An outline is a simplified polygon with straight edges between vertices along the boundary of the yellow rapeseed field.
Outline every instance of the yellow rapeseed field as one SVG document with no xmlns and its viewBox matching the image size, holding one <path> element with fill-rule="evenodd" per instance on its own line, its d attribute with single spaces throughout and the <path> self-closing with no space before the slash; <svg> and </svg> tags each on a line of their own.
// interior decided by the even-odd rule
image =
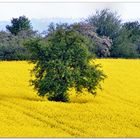
<svg viewBox="0 0 140 140">
<path fill-rule="evenodd" d="M 105 73 L 108 77 L 102 85 L 103 89 L 102 91 L 98 90 L 96 97 L 89 95 L 84 91 L 80 96 L 75 96 L 74 89 L 70 89 L 69 94 L 71 94 L 71 103 L 51 102 L 37 96 L 35 91 L 29 85 L 30 74 L 29 70 L 34 66 L 24 61 L 0 62 L 0 137 L 140 137 L 140 60 L 106 59 L 96 60 L 96 63 L 100 63 L 103 65 L 103 69 Z"/>
</svg>

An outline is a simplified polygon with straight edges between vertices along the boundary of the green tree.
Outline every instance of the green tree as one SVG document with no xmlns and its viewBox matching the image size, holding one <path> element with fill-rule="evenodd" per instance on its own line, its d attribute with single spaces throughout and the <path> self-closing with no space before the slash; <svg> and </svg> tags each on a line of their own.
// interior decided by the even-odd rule
<svg viewBox="0 0 140 140">
<path fill-rule="evenodd" d="M 129 41 L 133 42 L 131 43 L 136 43 L 139 39 L 140 41 L 140 25 L 138 21 L 133 21 L 135 22 L 129 22 L 123 23 L 125 24 L 121 27 L 124 28 L 127 32 Z"/>
<path fill-rule="evenodd" d="M 105 76 L 100 68 L 100 66 L 95 64 L 94 65 L 90 65 L 89 63 L 90 59 L 88 50 L 86 46 L 87 46 L 89 42 L 87 38 L 83 36 L 79 33 L 72 29 L 68 28 L 64 29 L 65 28 L 58 26 L 61 27 L 57 29 L 45 39 L 33 39 L 26 43 L 27 48 L 32 52 L 32 61 L 35 65 L 33 71 L 35 75 L 35 80 L 32 80 L 32 84 L 38 92 L 39 97 L 40 96 L 47 96 L 49 100 L 60 101 L 67 102 L 69 99 L 67 92 L 70 87 L 75 87 L 77 91 L 81 91 L 83 88 L 87 88 L 90 93 L 95 94 L 96 88 L 101 86 L 100 85 L 100 81 L 102 81 L 105 77 Z"/>
<path fill-rule="evenodd" d="M 138 57 L 139 52 L 139 48 L 140 32 L 140 25 L 138 21 L 133 21 L 135 22 L 127 22 L 123 24 L 120 31 L 119 32 L 118 36 L 114 39 L 114 43 L 111 51 L 111 56 L 114 57 L 121 57 L 130 58 L 134 58 Z"/>
<path fill-rule="evenodd" d="M 137 47 L 136 43 L 132 41 L 134 38 L 134 36 L 130 38 L 131 31 L 123 27 L 119 33 L 118 37 L 116 37 L 115 41 L 114 39 L 114 44 L 111 50 L 111 57 L 114 57 L 119 58 L 117 57 L 121 58 L 119 57 L 130 58 L 134 58 L 138 57 Z"/>
<path fill-rule="evenodd" d="M 87 19 L 87 22 L 96 27 L 96 31 L 98 35 L 102 36 L 106 36 L 112 38 L 110 39 L 114 39 L 116 37 L 119 30 L 121 26 L 121 22 L 120 17 L 116 14 L 118 13 L 114 13 L 112 12 L 108 9 L 104 9 L 100 11 L 96 11 L 96 14 L 91 16 Z"/>
<path fill-rule="evenodd" d="M 20 31 L 24 30 L 28 30 L 32 29 L 30 22 L 30 20 L 24 16 L 20 16 L 19 18 L 13 18 L 11 21 L 11 26 L 9 25 L 6 26 L 6 29 L 14 35 L 17 35 Z"/>
</svg>

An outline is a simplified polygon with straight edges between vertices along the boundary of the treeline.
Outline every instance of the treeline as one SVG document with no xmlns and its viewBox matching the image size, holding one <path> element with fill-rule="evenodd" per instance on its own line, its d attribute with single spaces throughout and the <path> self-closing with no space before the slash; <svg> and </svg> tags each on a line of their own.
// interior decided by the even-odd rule
<svg viewBox="0 0 140 140">
<path fill-rule="evenodd" d="M 53 34 L 54 31 L 60 28 L 62 28 L 66 30 L 70 28 L 71 28 L 76 31 L 80 34 L 86 37 L 88 41 L 87 46 L 90 52 L 92 57 L 104 58 L 108 57 L 115 58 L 139 58 L 140 56 L 140 25 L 138 21 L 128 22 L 122 23 L 121 18 L 116 14 L 118 13 L 114 13 L 108 9 L 103 9 L 105 10 L 98 11 L 93 15 L 89 16 L 86 20 L 78 23 L 74 23 L 70 25 L 66 23 L 64 24 L 55 24 L 51 23 L 47 30 L 46 34 L 43 36 L 36 31 L 34 31 L 30 21 L 27 17 L 23 16 L 18 17 L 20 18 L 13 18 L 11 21 L 11 25 L 7 25 L 6 27 L 7 31 L 0 31 L 0 60 L 28 60 L 32 59 L 30 53 L 26 47 L 25 48 L 25 43 L 29 40 L 35 38 L 40 38 L 47 39 L 50 34 Z"/>
</svg>

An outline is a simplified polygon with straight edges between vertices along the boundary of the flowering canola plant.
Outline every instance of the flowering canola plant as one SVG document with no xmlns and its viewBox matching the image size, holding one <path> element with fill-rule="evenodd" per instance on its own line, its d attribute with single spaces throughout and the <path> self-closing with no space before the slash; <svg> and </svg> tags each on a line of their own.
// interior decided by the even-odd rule
<svg viewBox="0 0 140 140">
<path fill-rule="evenodd" d="M 76 95 L 76 94 L 74 89 L 70 89 L 69 92 L 71 101 L 70 103 L 54 102 L 49 101 L 44 98 L 38 97 L 36 93 L 33 89 L 29 84 L 30 76 L 30 71 L 33 67 L 33 65 L 29 64 L 25 61 L 11 61 L 13 62 L 1 61 L 0 64 L 0 137 L 140 137 L 140 70 L 140 60 L 110 59 L 96 59 L 95 63 L 102 63 L 102 68 L 107 76 L 105 80 L 102 84 L 103 89 L 97 91 L 97 96 L 91 95 L 87 93 L 86 88 L 80 95 Z M 93 62 L 91 60 L 91 65 Z"/>
</svg>

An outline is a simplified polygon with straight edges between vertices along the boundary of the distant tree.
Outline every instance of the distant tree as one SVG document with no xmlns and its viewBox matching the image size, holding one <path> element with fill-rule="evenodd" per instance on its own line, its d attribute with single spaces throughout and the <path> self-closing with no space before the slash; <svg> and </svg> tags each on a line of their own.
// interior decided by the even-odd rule
<svg viewBox="0 0 140 140">
<path fill-rule="evenodd" d="M 48 32 L 46 32 L 50 34 L 54 32 L 56 27 L 54 23 L 52 21 L 48 27 Z"/>
<path fill-rule="evenodd" d="M 38 93 L 39 96 L 47 96 L 49 100 L 60 101 L 65 102 L 69 100 L 69 98 L 67 92 L 69 88 L 74 87 L 75 87 L 77 91 L 81 91 L 83 88 L 87 88 L 87 89 L 90 93 L 95 94 L 96 92 L 96 88 L 101 86 L 100 85 L 100 81 L 102 81 L 105 77 L 105 76 L 102 71 L 97 64 L 90 65 L 89 62 L 90 61 L 89 52 L 87 48 L 87 46 L 89 43 L 88 38 L 85 37 L 76 31 L 72 29 L 68 28 L 64 29 L 62 25 L 62 27 L 57 29 L 45 39 L 31 40 L 25 44 L 31 52 L 33 60 L 32 61 L 35 65 L 33 71 L 35 75 L 35 79 L 31 81 Z"/>
<path fill-rule="evenodd" d="M 133 42 L 131 37 L 131 40 L 130 38 L 130 34 L 131 34 L 130 30 L 125 29 L 127 28 L 122 28 L 120 32 L 119 33 L 119 34 L 114 41 L 114 44 L 112 48 L 111 49 L 111 57 L 120 58 L 122 57 L 127 58 L 134 58 L 138 57 L 137 47 L 136 43 Z"/>
<path fill-rule="evenodd" d="M 122 57 L 131 58 L 135 58 L 139 56 L 139 51 L 140 29 L 140 25 L 138 21 L 133 21 L 135 22 L 127 22 L 123 24 L 120 31 L 119 32 L 118 36 L 114 39 L 114 43 L 111 51 L 111 56 L 114 57 Z"/>
<path fill-rule="evenodd" d="M 54 24 L 53 22 L 49 24 L 48 29 L 45 33 L 45 37 L 47 38 L 49 36 L 54 33 L 55 30 L 62 29 L 67 29 L 71 27 L 66 23 L 57 24 L 59 23 Z"/>
<path fill-rule="evenodd" d="M 129 22 L 123 23 L 125 24 L 121 27 L 124 28 L 127 32 L 129 41 L 133 42 L 131 43 L 136 43 L 139 39 L 140 41 L 140 25 L 138 21 L 133 21 L 135 22 Z"/>
<path fill-rule="evenodd" d="M 112 12 L 108 9 L 104 9 L 100 11 L 96 11 L 96 14 L 91 16 L 87 19 L 87 23 L 88 22 L 92 25 L 96 27 L 96 31 L 98 35 L 102 36 L 106 36 L 112 38 L 110 39 L 114 39 L 116 37 L 119 30 L 121 26 L 121 22 L 120 17 L 116 14 L 118 13 L 114 13 Z"/>
<path fill-rule="evenodd" d="M 18 17 L 20 18 L 13 18 L 11 21 L 11 26 L 9 25 L 6 26 L 6 29 L 14 35 L 17 35 L 20 31 L 24 30 L 28 30 L 32 29 L 30 22 L 30 21 L 27 17 L 23 16 Z"/>
</svg>

